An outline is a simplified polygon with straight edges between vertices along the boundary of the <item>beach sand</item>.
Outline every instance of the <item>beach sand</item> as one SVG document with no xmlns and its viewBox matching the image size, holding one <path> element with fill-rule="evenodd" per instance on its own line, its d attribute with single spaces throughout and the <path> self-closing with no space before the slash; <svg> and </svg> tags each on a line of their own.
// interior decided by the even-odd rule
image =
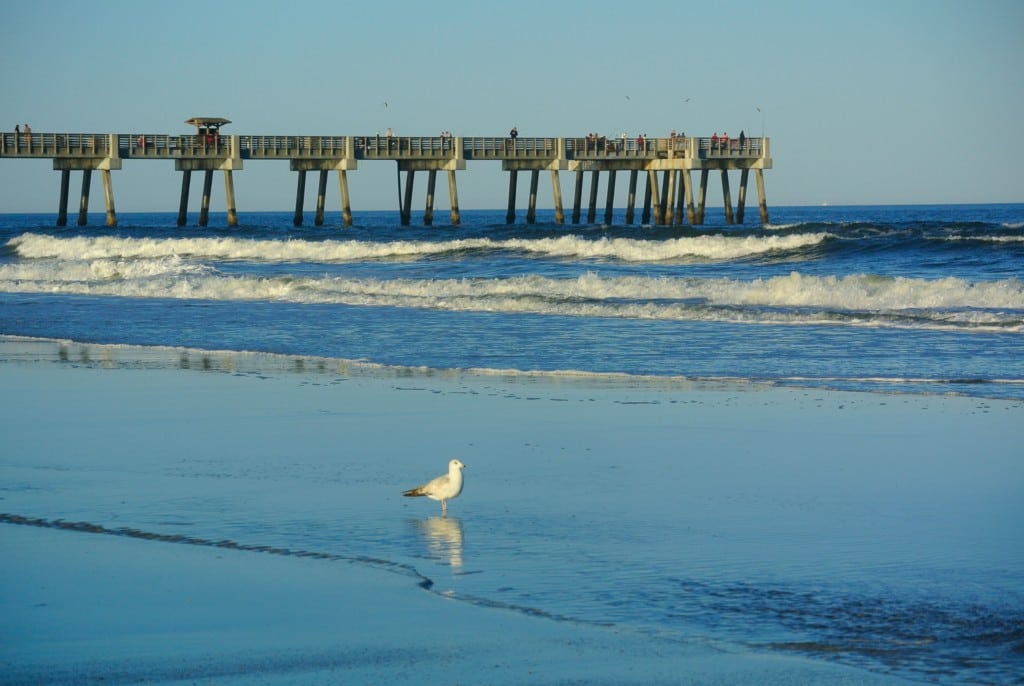
<svg viewBox="0 0 1024 686">
<path fill-rule="evenodd" d="M 825 524 L 804 524 L 815 503 L 797 503 L 789 469 L 821 470 L 819 452 L 853 456 L 832 488 L 865 499 L 866 537 L 895 511 L 915 506 L 899 490 L 925 472 L 895 465 L 877 447 L 898 440 L 902 450 L 923 448 L 939 458 L 929 491 L 940 502 L 957 486 L 987 488 L 987 496 L 1003 504 L 1020 491 L 1020 404 L 960 398 L 911 398 L 772 389 L 696 388 L 682 382 L 639 384 L 620 379 L 588 381 L 384 370 L 320 360 L 0 340 L 3 454 L 0 460 L 0 551 L 0 663 L 6 684 L 151 683 L 258 684 L 356 683 L 497 684 L 713 684 L 902 683 L 898 677 L 697 636 L 682 640 L 617 624 L 605 626 L 527 610 L 521 603 L 464 602 L 463 585 L 475 574 L 513 573 L 476 567 L 470 533 L 498 535 L 527 516 L 555 540 L 577 514 L 585 526 L 608 524 L 626 512 L 655 512 L 661 492 L 606 494 L 638 460 L 650 471 L 682 430 L 699 471 L 685 485 L 672 479 L 662 485 L 691 526 L 710 526 L 702 493 L 734 478 L 733 496 L 761 492 L 762 501 L 735 496 L 734 520 L 714 523 L 724 532 L 750 526 L 757 539 L 761 508 L 802 508 L 793 537 L 833 536 Z M 467 464 L 465 491 L 441 521 L 434 501 L 402 499 L 399 492 L 439 473 L 456 454 Z M 390 535 L 414 564 L 360 555 L 360 537 L 377 544 Z M 737 465 L 765 450 L 784 466 L 777 482 L 761 473 L 744 476 Z M 1003 524 L 987 528 L 985 546 L 1003 546 L 1021 513 L 1010 504 Z M 963 445 L 985 446 L 988 456 L 965 467 L 946 459 Z M 959 506 L 946 500 L 933 521 L 903 522 L 908 540 L 927 527 L 947 525 L 940 511 Z M 822 551 L 802 554 L 796 545 L 786 564 L 810 568 Z M 529 530 L 508 564 L 531 557 Z M 969 522 L 946 532 L 956 545 L 970 538 Z M 698 563 L 713 566 L 720 551 L 708 548 Z"/>
</svg>

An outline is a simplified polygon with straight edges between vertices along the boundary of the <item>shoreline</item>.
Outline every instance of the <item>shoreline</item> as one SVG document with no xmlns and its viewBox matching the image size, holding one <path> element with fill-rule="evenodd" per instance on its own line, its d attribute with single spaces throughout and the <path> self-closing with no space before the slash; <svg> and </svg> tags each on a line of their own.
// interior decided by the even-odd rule
<svg viewBox="0 0 1024 686">
<path fill-rule="evenodd" d="M 902 677 L 831 661 L 837 656 L 825 642 L 814 659 L 795 647 L 776 651 L 685 632 L 672 635 L 625 621 L 589 622 L 579 613 L 501 593 L 557 570 L 535 566 L 576 537 L 592 530 L 604 532 L 591 552 L 607 559 L 610 573 L 629 566 L 613 561 L 656 544 L 628 542 L 640 530 L 658 536 L 659 503 L 671 498 L 673 527 L 694 546 L 685 559 L 696 580 L 702 569 L 745 565 L 751 549 L 780 548 L 766 560 L 771 573 L 804 576 L 850 560 L 912 572 L 920 534 L 946 524 L 931 500 L 907 523 L 890 517 L 912 504 L 901 489 L 919 476 L 916 462 L 901 468 L 892 484 L 872 481 L 888 459 L 870 448 L 919 440 L 922 427 L 998 428 L 997 443 L 1018 436 L 1020 402 L 939 396 L 877 395 L 764 386 L 645 382 L 632 379 L 508 376 L 310 363 L 311 358 L 0 339 L 0 379 L 6 391 L 0 425 L 12 449 L 1 461 L 0 545 L 12 561 L 0 576 L 0 661 L 12 683 L 175 683 L 286 684 L 344 680 L 359 683 L 535 683 L 676 684 L 907 683 Z M 403 500 L 399 491 L 451 451 L 466 457 L 468 486 L 441 521 L 434 503 Z M 818 482 L 812 496 L 788 480 L 789 468 L 820 471 L 813 454 L 825 435 L 839 439 L 833 452 L 843 480 Z M 599 498 L 635 461 L 652 474 L 640 498 Z M 730 433 L 750 433 L 747 445 L 770 449 L 779 474 L 771 480 L 730 444 Z M 943 535 L 965 560 L 1002 540 L 1001 528 L 980 544 L 966 524 Z M 895 525 L 905 552 L 878 561 L 857 545 Z M 971 463 L 928 486 L 930 498 L 970 485 L 979 464 Z M 677 460 L 663 452 L 680 430 L 686 438 L 687 469 L 673 476 Z M 19 525 L 9 515 L 44 522 L 84 522 L 79 530 Z M 858 535 L 833 549 L 823 548 L 853 517 Z M 820 525 L 814 514 L 835 499 L 842 519 Z M 554 485 L 521 493 L 539 467 Z M 870 441 L 864 456 L 841 440 L 853 436 Z M 1019 468 L 995 479 L 1012 492 Z M 495 537 L 510 550 L 504 557 L 486 548 Z M 481 592 L 479 584 L 492 578 L 500 593 Z M 708 495 L 725 484 L 723 507 Z"/>
</svg>

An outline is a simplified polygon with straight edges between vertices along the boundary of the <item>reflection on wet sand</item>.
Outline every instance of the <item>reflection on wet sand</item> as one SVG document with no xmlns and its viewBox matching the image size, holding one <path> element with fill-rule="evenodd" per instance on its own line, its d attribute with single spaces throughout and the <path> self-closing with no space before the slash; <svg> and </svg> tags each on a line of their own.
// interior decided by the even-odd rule
<svg viewBox="0 0 1024 686">
<path fill-rule="evenodd" d="M 437 516 L 415 521 L 415 525 L 426 539 L 428 552 L 431 557 L 442 561 L 446 561 L 454 568 L 458 569 L 462 567 L 463 561 L 463 528 L 458 518 Z"/>
</svg>

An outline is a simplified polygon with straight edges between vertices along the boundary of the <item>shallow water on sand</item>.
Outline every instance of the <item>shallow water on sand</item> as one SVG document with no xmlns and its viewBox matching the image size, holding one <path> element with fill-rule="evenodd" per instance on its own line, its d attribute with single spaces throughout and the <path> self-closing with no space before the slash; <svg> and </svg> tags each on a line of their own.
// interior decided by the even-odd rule
<svg viewBox="0 0 1024 686">
<path fill-rule="evenodd" d="M 6 387 L 19 389 L 18 404 L 7 402 L 2 426 L 9 449 L 0 466 L 3 512 L 153 533 L 370 560 L 413 568 L 431 591 L 467 602 L 562 620 L 614 625 L 669 638 L 734 642 L 768 651 L 796 652 L 881 672 L 940 682 L 1012 682 L 1021 672 L 1024 643 L 1024 564 L 1020 403 L 970 398 L 785 390 L 759 385 L 701 385 L 663 379 L 462 374 L 354 365 L 329 360 L 21 341 L 7 345 L 0 373 Z M 466 462 L 466 488 L 443 519 L 435 501 L 402 498 L 400 492 L 440 473 L 453 455 Z"/>
</svg>

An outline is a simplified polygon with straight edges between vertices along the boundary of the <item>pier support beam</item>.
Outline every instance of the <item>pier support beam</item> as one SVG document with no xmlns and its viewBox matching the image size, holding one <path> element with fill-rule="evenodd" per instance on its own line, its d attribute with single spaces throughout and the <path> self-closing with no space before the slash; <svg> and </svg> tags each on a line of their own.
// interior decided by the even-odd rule
<svg viewBox="0 0 1024 686">
<path fill-rule="evenodd" d="M 664 223 L 674 225 L 679 223 L 677 216 L 674 211 L 676 190 L 676 170 L 671 169 L 665 171 L 665 185 L 666 187 L 664 201 L 665 208 L 664 213 Z"/>
<path fill-rule="evenodd" d="M 682 170 L 682 180 L 687 210 L 687 220 L 690 225 L 696 224 L 696 215 L 694 205 L 693 196 L 692 181 L 689 170 Z"/>
<path fill-rule="evenodd" d="M 582 192 L 584 177 L 584 173 L 582 169 L 577 169 L 575 177 L 574 199 L 572 217 L 572 223 L 577 225 L 580 221 Z"/>
<path fill-rule="evenodd" d="M 709 170 L 703 168 L 701 171 L 699 186 L 698 199 L 697 224 L 704 225 L 705 207 L 706 195 L 708 174 Z"/>
<path fill-rule="evenodd" d="M 61 180 L 59 204 L 58 211 L 57 226 L 63 227 L 67 225 L 67 209 L 70 181 L 70 169 L 63 169 L 61 172 Z"/>
<path fill-rule="evenodd" d="M 653 225 L 661 225 L 664 223 L 662 203 L 659 196 L 658 181 L 656 171 L 649 169 L 649 188 L 651 192 L 651 202 L 653 209 Z"/>
<path fill-rule="evenodd" d="M 763 175 L 763 170 L 759 169 L 755 169 L 755 177 L 758 191 L 760 220 L 762 224 L 768 224 L 769 221 L 767 208 Z"/>
<path fill-rule="evenodd" d="M 426 201 L 423 220 L 424 226 L 431 226 L 433 218 L 434 197 L 436 181 L 436 170 L 428 170 L 427 188 Z"/>
<path fill-rule="evenodd" d="M 213 169 L 206 169 L 204 173 L 203 188 L 200 212 L 198 223 L 200 227 L 207 227 L 209 218 L 209 208 L 212 189 Z"/>
<path fill-rule="evenodd" d="M 451 225 L 458 226 L 461 222 L 456 181 L 456 175 L 454 170 L 448 170 L 448 182 L 450 198 L 451 216 Z"/>
<path fill-rule="evenodd" d="M 734 222 L 733 210 L 731 202 L 731 196 L 727 170 L 721 170 L 721 174 L 723 197 L 725 216 L 726 223 L 732 225 Z"/>
<path fill-rule="evenodd" d="M 606 225 L 611 225 L 613 218 L 614 196 L 615 189 L 616 171 L 611 169 L 608 173 L 608 178 L 606 196 L 606 203 L 604 221 Z"/>
<path fill-rule="evenodd" d="M 238 225 L 238 219 L 235 198 L 233 175 L 233 170 L 241 170 L 243 166 L 240 154 L 239 136 L 221 137 L 221 145 L 217 146 L 218 152 L 222 152 L 227 156 L 212 158 L 175 158 L 175 170 L 183 172 L 181 199 L 179 205 L 178 226 L 184 226 L 187 220 L 187 210 L 191 177 L 192 171 L 202 171 L 204 175 L 202 197 L 198 225 L 205 228 L 209 222 L 209 211 L 214 171 L 225 171 L 224 184 L 225 182 L 227 225 L 233 227 Z"/>
<path fill-rule="evenodd" d="M 600 172 L 597 170 L 591 171 L 591 182 L 588 208 L 587 223 L 591 224 L 595 223 L 596 217 L 596 206 L 598 193 L 599 179 Z"/>
<path fill-rule="evenodd" d="M 101 169 L 101 177 L 104 189 L 106 210 L 106 225 L 114 228 L 117 224 L 117 218 L 114 203 L 111 175 L 109 169 Z"/>
<path fill-rule="evenodd" d="M 629 185 L 627 200 L 627 205 L 625 219 L 625 224 L 633 224 L 634 220 L 635 204 L 638 173 L 637 169 L 630 170 Z"/>
<path fill-rule="evenodd" d="M 553 169 L 551 171 L 553 196 L 555 207 L 555 223 L 560 225 L 564 223 L 565 219 L 563 207 L 559 173 L 557 170 Z"/>
<path fill-rule="evenodd" d="M 506 224 L 513 224 L 515 221 L 515 205 L 516 201 L 517 171 L 514 169 L 509 171 L 509 183 L 508 206 L 506 216 Z"/>
<path fill-rule="evenodd" d="M 660 203 L 661 213 L 661 225 L 665 225 L 669 224 L 671 211 L 670 186 L 670 178 L 671 172 L 667 170 L 663 173 Z"/>
<path fill-rule="evenodd" d="M 87 226 L 87 219 L 89 196 L 91 185 L 91 169 L 85 169 L 83 172 L 80 201 L 79 213 L 77 221 L 77 226 Z"/>
<path fill-rule="evenodd" d="M 684 197 L 685 193 L 684 190 L 686 172 L 683 170 L 677 170 L 677 181 L 676 194 L 677 198 L 673 221 L 674 225 L 680 225 L 684 224 Z"/>
<path fill-rule="evenodd" d="M 326 189 L 328 177 L 328 170 L 322 168 L 319 173 L 316 212 L 314 222 L 314 226 L 322 226 L 324 222 L 325 211 Z"/>
<path fill-rule="evenodd" d="M 339 168 L 338 173 L 339 188 L 341 199 L 341 207 L 343 223 L 345 227 L 352 227 L 352 216 L 347 178 L 347 171 Z"/>
<path fill-rule="evenodd" d="M 187 221 L 187 213 L 189 198 L 191 174 L 191 170 L 186 169 L 182 173 L 182 183 L 177 222 L 177 226 L 181 227 L 185 225 Z"/>
<path fill-rule="evenodd" d="M 224 174 L 226 197 L 227 223 L 228 227 L 236 227 L 238 223 L 233 180 L 233 172 L 229 169 L 225 169 Z"/>
<path fill-rule="evenodd" d="M 305 192 L 306 176 L 306 170 L 300 170 L 298 174 L 295 206 L 295 210 L 293 218 L 293 226 L 297 227 L 301 227 L 304 219 L 304 213 L 303 209 Z"/>
<path fill-rule="evenodd" d="M 404 194 L 404 199 L 402 203 L 401 214 L 401 226 L 409 226 L 411 222 L 411 206 L 414 184 L 414 178 L 415 170 L 409 169 L 406 173 L 406 180 Z"/>
<path fill-rule="evenodd" d="M 749 170 L 747 169 L 741 169 L 740 186 L 736 212 L 736 223 L 743 224 L 744 220 L 745 201 Z"/>
<path fill-rule="evenodd" d="M 527 224 L 534 224 L 536 219 L 537 191 L 538 191 L 539 177 L 540 170 L 534 168 L 531 172 L 530 190 L 528 202 L 527 219 L 526 217 Z"/>
<path fill-rule="evenodd" d="M 641 218 L 641 222 L 644 226 L 650 224 L 651 216 L 651 199 L 652 195 L 651 186 L 651 171 L 646 176 L 643 208 Z"/>
</svg>

